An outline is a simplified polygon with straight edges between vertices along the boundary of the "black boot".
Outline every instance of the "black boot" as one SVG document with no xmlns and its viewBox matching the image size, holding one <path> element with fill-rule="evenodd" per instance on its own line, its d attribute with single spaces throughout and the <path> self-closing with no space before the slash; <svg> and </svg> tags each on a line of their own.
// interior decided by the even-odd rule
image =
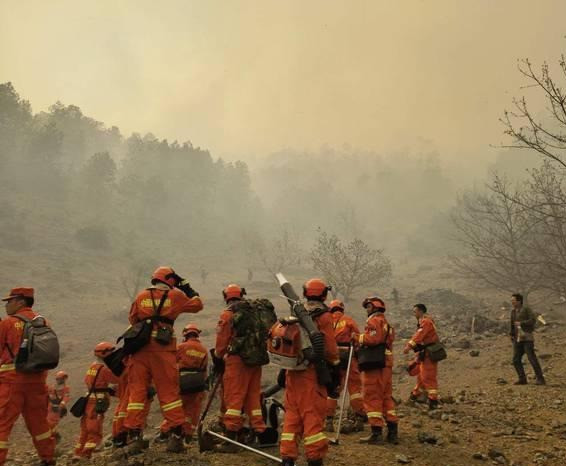
<svg viewBox="0 0 566 466">
<path fill-rule="evenodd" d="M 545 379 L 542 375 L 538 377 L 537 378 L 535 384 L 538 385 L 546 385 L 546 383 Z"/>
<path fill-rule="evenodd" d="M 526 377 L 522 378 L 521 376 L 514 384 L 515 385 L 525 385 L 527 384 L 527 380 Z"/>
<path fill-rule="evenodd" d="M 429 399 L 429 410 L 433 410 L 437 409 L 439 404 L 438 400 L 434 399 Z"/>
<path fill-rule="evenodd" d="M 160 431 L 158 435 L 155 437 L 154 442 L 159 443 L 167 443 L 168 440 L 170 436 L 170 432 L 169 431 L 165 432 L 164 431 Z"/>
<path fill-rule="evenodd" d="M 282 466 L 295 466 L 295 462 L 293 459 L 287 458 L 282 458 Z"/>
<path fill-rule="evenodd" d="M 130 430 L 128 434 L 129 440 L 127 447 L 128 455 L 134 455 L 141 454 L 145 448 L 145 443 L 142 435 L 142 431 L 137 429 L 133 429 L 135 430 Z"/>
<path fill-rule="evenodd" d="M 182 426 L 177 426 L 170 430 L 166 451 L 173 453 L 182 453 L 186 450 L 183 441 Z"/>
<path fill-rule="evenodd" d="M 371 433 L 367 436 L 359 439 L 359 443 L 371 444 L 376 445 L 381 444 L 383 440 L 382 435 L 382 427 L 380 426 L 371 426 Z"/>
<path fill-rule="evenodd" d="M 323 461 L 322 459 L 319 459 L 315 460 L 308 460 L 307 462 L 308 466 L 321 466 L 323 465 Z"/>
<path fill-rule="evenodd" d="M 125 447 L 127 443 L 127 432 L 122 432 L 117 435 L 117 436 L 113 437 L 112 441 L 112 445 L 114 449 L 117 449 Z"/>
<path fill-rule="evenodd" d="M 225 441 L 218 447 L 218 451 L 222 453 L 236 453 L 240 450 L 238 446 L 230 442 Z M 238 432 L 234 431 L 227 430 L 225 433 L 225 437 L 231 440 L 237 441 L 238 436 Z"/>
<path fill-rule="evenodd" d="M 395 422 L 387 422 L 387 426 L 388 430 L 386 439 L 388 443 L 395 444 L 395 445 L 399 443 L 398 438 L 398 424 Z"/>
<path fill-rule="evenodd" d="M 255 436 L 257 439 L 259 449 L 260 448 L 264 448 L 278 445 L 279 436 L 277 430 L 268 426 L 264 432 L 255 432 Z"/>
</svg>

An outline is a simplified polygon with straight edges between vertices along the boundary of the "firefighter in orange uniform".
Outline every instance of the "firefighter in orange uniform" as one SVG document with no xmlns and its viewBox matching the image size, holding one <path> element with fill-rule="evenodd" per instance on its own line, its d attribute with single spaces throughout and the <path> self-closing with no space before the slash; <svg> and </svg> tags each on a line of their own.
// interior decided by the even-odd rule
<svg viewBox="0 0 566 466">
<path fill-rule="evenodd" d="M 128 373 L 129 400 L 124 425 L 128 431 L 130 439 L 129 453 L 139 453 L 145 446 L 142 436 L 145 419 L 145 412 L 148 388 L 153 379 L 163 415 L 171 427 L 167 451 L 179 453 L 184 451 L 182 432 L 184 421 L 184 414 L 179 392 L 178 372 L 176 361 L 176 341 L 173 328 L 174 320 L 182 313 L 197 313 L 204 307 L 198 294 L 193 290 L 188 282 L 177 275 L 171 267 L 159 267 L 154 271 L 151 282 L 153 286 L 139 293 L 131 307 L 129 318 L 131 325 L 153 317 L 153 329 L 149 344 L 131 356 Z M 162 301 L 163 305 L 158 317 L 154 315 Z"/>
<path fill-rule="evenodd" d="M 363 397 L 365 408 L 371 428 L 371 433 L 366 437 L 360 439 L 360 443 L 377 444 L 382 443 L 382 432 L 385 420 L 388 428 L 387 441 L 394 444 L 398 444 L 398 420 L 395 409 L 395 405 L 392 395 L 392 379 L 394 330 L 389 324 L 385 316 L 386 307 L 384 301 L 378 297 L 368 297 L 362 303 L 368 314 L 364 333 L 358 336 L 357 343 L 361 346 L 366 346 L 370 347 L 385 344 L 385 367 L 367 370 L 362 372 Z"/>
<path fill-rule="evenodd" d="M 49 403 L 47 420 L 50 425 L 53 432 L 58 440 L 60 436 L 56 431 L 57 426 L 61 418 L 66 416 L 67 412 L 67 405 L 70 400 L 70 389 L 66 382 L 68 378 L 68 374 L 64 371 L 58 371 L 55 376 L 55 384 L 48 388 L 48 399 Z"/>
<path fill-rule="evenodd" d="M 196 372 L 201 373 L 203 384 L 197 387 L 191 387 L 191 391 L 186 394 L 181 394 L 185 416 L 185 422 L 183 425 L 183 433 L 185 437 L 185 444 L 187 444 L 192 440 L 192 436 L 199 419 L 201 408 L 205 393 L 205 387 L 204 383 L 207 374 L 208 356 L 207 350 L 200 341 L 199 338 L 201 331 L 195 324 L 188 324 L 183 330 L 183 334 L 184 342 L 177 347 L 177 361 L 180 372 Z M 165 420 L 161 427 L 161 438 L 167 435 L 169 428 Z"/>
<path fill-rule="evenodd" d="M 337 345 L 341 356 L 341 360 L 347 361 L 353 333 L 358 335 L 360 332 L 356 323 L 350 316 L 344 313 L 344 304 L 339 300 L 334 300 L 330 302 L 329 308 L 333 318 Z M 355 414 L 355 424 L 349 428 L 344 432 L 359 431 L 363 430 L 365 418 L 365 414 L 361 390 L 361 376 L 358 368 L 357 359 L 352 356 L 349 378 L 347 385 L 351 407 Z M 326 431 L 333 432 L 334 428 L 333 424 L 335 411 L 337 406 L 337 399 L 328 397 L 327 402 L 327 406 Z M 344 388 L 344 380 L 346 373 L 346 366 L 342 365 L 340 372 L 340 386 Z"/>
<path fill-rule="evenodd" d="M 118 383 L 118 378 L 104 365 L 103 358 L 107 356 L 115 350 L 115 346 L 111 343 L 107 342 L 101 342 L 94 347 L 94 354 L 97 360 L 91 364 L 86 373 L 84 381 L 87 389 L 90 393 L 85 412 L 80 421 L 80 435 L 75 447 L 73 460 L 76 461 L 82 458 L 90 458 L 94 450 L 100 443 L 103 435 L 104 414 L 109 407 L 110 401 L 110 394 L 113 390 L 109 385 Z"/>
<path fill-rule="evenodd" d="M 31 309 L 34 303 L 34 288 L 14 288 L 7 297 L 3 298 L 8 317 L 0 322 L 0 466 L 5 463 L 8 450 L 8 439 L 11 431 L 18 417 L 22 414 L 35 447 L 41 460 L 41 465 L 48 465 L 55 464 L 54 458 L 55 440 L 47 420 L 48 401 L 46 380 L 47 376 L 47 371 L 35 373 L 23 373 L 15 371 L 15 360 L 21 347 L 24 323 L 17 315 L 31 320 L 38 315 Z"/>
<path fill-rule="evenodd" d="M 411 394 L 411 400 L 416 400 L 423 391 L 427 391 L 429 406 L 430 410 L 438 408 L 438 389 L 437 374 L 438 362 L 432 361 L 425 350 L 426 346 L 439 342 L 439 338 L 437 334 L 434 322 L 428 315 L 426 306 L 423 304 L 416 304 L 413 308 L 413 312 L 418 322 L 418 326 L 417 330 L 408 343 L 404 350 L 405 355 L 411 350 L 419 353 L 418 358 L 418 365 L 419 369 L 417 377 L 417 383 Z"/>
<path fill-rule="evenodd" d="M 285 381 L 285 412 L 283 430 L 281 435 L 280 450 L 283 466 L 293 466 L 298 456 L 298 442 L 301 436 L 304 443 L 305 453 L 309 466 L 321 466 L 328 449 L 328 441 L 323 431 L 327 407 L 327 388 L 319 384 L 315 367 L 311 362 L 305 370 L 287 370 Z M 325 353 L 325 359 L 332 372 L 332 377 L 336 383 L 339 378 L 339 355 L 334 333 L 334 322 L 325 302 L 329 288 L 321 279 L 310 279 L 303 285 L 303 295 L 306 299 L 305 308 L 324 337 Z"/>
<path fill-rule="evenodd" d="M 247 366 L 238 354 L 230 354 L 228 350 L 234 336 L 233 321 L 234 312 L 232 307 L 242 300 L 246 290 L 235 284 L 230 284 L 223 291 L 223 297 L 228 307 L 221 313 L 217 326 L 217 333 L 214 354 L 214 363 L 216 367 L 224 367 L 223 380 L 223 403 L 225 407 L 223 422 L 226 429 L 226 436 L 231 439 L 236 440 L 239 432 L 243 426 L 243 411 L 247 414 L 250 424 L 261 444 L 263 441 L 263 437 L 266 427 L 262 414 L 260 397 L 261 387 L 261 377 L 262 371 L 261 366 Z M 238 450 L 231 444 L 227 444 L 222 447 L 225 452 L 234 452 Z"/>
</svg>

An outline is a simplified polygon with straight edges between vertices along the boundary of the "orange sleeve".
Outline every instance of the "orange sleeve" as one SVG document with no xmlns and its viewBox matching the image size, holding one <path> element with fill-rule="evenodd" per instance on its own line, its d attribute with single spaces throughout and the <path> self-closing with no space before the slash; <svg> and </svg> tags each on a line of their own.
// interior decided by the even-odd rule
<svg viewBox="0 0 566 466">
<path fill-rule="evenodd" d="M 430 319 L 426 318 L 422 319 L 419 327 L 411 339 L 407 344 L 413 348 L 419 345 L 423 345 L 427 343 L 433 336 L 435 331 L 433 323 Z"/>
<path fill-rule="evenodd" d="M 129 321 L 132 325 L 138 322 L 137 311 L 137 298 L 132 304 L 130 309 L 129 316 Z"/>
<path fill-rule="evenodd" d="M 319 329 L 324 336 L 325 346 L 325 359 L 332 365 L 336 365 L 340 363 L 339 352 L 335 337 L 334 328 L 334 322 L 332 316 L 327 311 L 318 318 L 317 323 Z"/>
<path fill-rule="evenodd" d="M 171 314 L 175 316 L 175 317 L 181 313 L 197 313 L 203 309 L 203 304 L 201 299 L 198 295 L 192 298 L 188 298 L 184 293 L 179 290 L 174 289 L 169 292 L 172 302 Z"/>
<path fill-rule="evenodd" d="M 225 310 L 221 314 L 216 328 L 217 334 L 216 338 L 215 351 L 216 356 L 222 358 L 226 354 L 228 346 L 232 338 L 233 331 L 232 328 L 232 311 Z"/>
<path fill-rule="evenodd" d="M 388 328 L 388 324 L 384 319 L 377 316 L 369 319 L 366 325 L 364 333 L 359 336 L 359 343 L 362 345 L 371 346 L 375 346 L 380 344 L 385 343 L 385 336 Z"/>
</svg>

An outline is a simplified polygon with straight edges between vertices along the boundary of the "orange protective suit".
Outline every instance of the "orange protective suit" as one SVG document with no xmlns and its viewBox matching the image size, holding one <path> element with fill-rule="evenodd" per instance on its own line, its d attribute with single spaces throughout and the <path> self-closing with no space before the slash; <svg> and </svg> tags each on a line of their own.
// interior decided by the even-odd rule
<svg viewBox="0 0 566 466">
<path fill-rule="evenodd" d="M 232 326 L 233 312 L 230 307 L 221 313 L 217 326 L 217 333 L 215 349 L 215 355 L 219 358 L 225 358 L 225 369 L 222 380 L 223 386 L 223 404 L 225 408 L 223 422 L 228 431 L 237 432 L 243 427 L 243 412 L 248 416 L 250 424 L 256 433 L 264 432 L 266 427 L 262 414 L 260 397 L 262 368 L 258 366 L 254 367 L 247 366 L 237 354 L 228 354 L 227 349 L 234 335 L 234 331 Z"/>
<path fill-rule="evenodd" d="M 98 400 L 104 400 L 109 403 L 109 384 L 118 383 L 118 378 L 103 364 L 99 362 L 93 362 L 87 371 L 84 381 L 88 391 L 92 390 L 88 400 L 85 412 L 80 421 L 80 434 L 75 446 L 74 455 L 78 457 L 90 458 L 94 450 L 102 440 L 103 433 L 104 413 L 97 413 L 95 409 Z"/>
<path fill-rule="evenodd" d="M 353 318 L 339 311 L 332 312 L 334 326 L 335 336 L 339 351 L 347 354 L 351 343 L 352 335 L 360 333 L 357 325 Z M 350 370 L 349 378 L 347 385 L 351 407 L 354 412 L 361 415 L 365 415 L 362 396 L 362 387 L 360 371 L 359 370 L 357 360 L 353 355 Z M 337 398 L 327 397 L 327 417 L 333 417 L 337 406 Z M 340 384 L 342 390 L 345 384 L 346 369 L 340 369 Z"/>
<path fill-rule="evenodd" d="M 47 371 L 36 373 L 24 373 L 16 372 L 14 362 L 19 350 L 22 339 L 24 324 L 19 318 L 9 316 L 0 322 L 0 466 L 5 463 L 8 451 L 8 439 L 14 425 L 20 414 L 23 416 L 26 426 L 32 437 L 33 442 L 40 458 L 49 463 L 53 461 L 55 445 L 55 440 L 47 419 L 48 398 L 46 382 Z M 37 314 L 30 308 L 23 308 L 16 312 L 29 319 L 33 319 Z"/>
<path fill-rule="evenodd" d="M 304 370 L 286 370 L 285 413 L 280 445 L 280 453 L 283 458 L 296 460 L 298 456 L 298 439 L 303 438 L 305 453 L 308 460 L 319 460 L 325 458 L 328 448 L 328 441 L 323 431 L 326 411 L 327 388 L 318 384 L 315 367 L 311 365 Z M 323 334 L 325 342 L 325 358 L 329 364 L 334 366 L 339 364 L 338 350 L 334 334 L 332 315 L 328 312 L 317 313 L 323 303 L 308 301 L 305 307 L 316 316 L 313 320 Z"/>
<path fill-rule="evenodd" d="M 60 414 L 60 410 L 66 407 L 70 399 L 70 388 L 65 384 L 61 386 L 54 384 L 48 388 L 48 413 L 47 420 L 53 432 L 55 432 L 58 424 L 61 418 Z"/>
<path fill-rule="evenodd" d="M 423 391 L 427 391 L 428 399 L 434 401 L 438 400 L 438 385 L 437 378 L 438 362 L 432 361 L 427 353 L 424 349 L 427 345 L 440 342 L 437 334 L 434 322 L 426 313 L 420 320 L 417 331 L 412 337 L 408 344 L 415 352 L 420 352 L 418 360 L 419 371 L 417 377 L 417 383 L 412 392 L 412 396 L 419 396 Z"/>
<path fill-rule="evenodd" d="M 190 336 L 187 341 L 180 344 L 177 349 L 177 359 L 179 370 L 200 370 L 206 373 L 208 362 L 208 355 L 207 350 L 196 336 Z M 203 400 L 204 400 L 205 391 L 181 395 L 185 417 L 185 422 L 183 425 L 183 435 L 188 436 L 192 435 L 199 419 Z M 161 425 L 161 432 L 168 432 L 170 427 L 166 420 Z"/>
<path fill-rule="evenodd" d="M 392 350 L 395 333 L 393 328 L 388 323 L 385 317 L 384 313 L 376 310 L 367 319 L 364 333 L 359 336 L 359 345 L 373 346 L 384 343 L 386 344 L 386 366 L 382 369 L 375 369 L 362 372 L 363 397 L 364 405 L 369 422 L 371 426 L 382 427 L 384 424 L 384 419 L 389 423 L 397 423 L 398 419 L 395 409 L 395 403 L 392 397 L 392 377 L 393 357 Z"/>
<path fill-rule="evenodd" d="M 131 356 L 128 379 L 129 401 L 127 407 L 127 416 L 123 425 L 129 430 L 143 430 L 146 416 L 145 412 L 147 396 L 147 389 L 153 380 L 160 403 L 161 409 L 164 417 L 173 429 L 184 424 L 184 416 L 182 402 L 179 395 L 178 372 L 176 362 L 176 340 L 174 336 L 168 345 L 161 345 L 155 339 L 158 324 L 154 323 L 154 330 L 149 343 L 138 352 Z M 197 313 L 204 307 L 199 296 L 189 298 L 180 290 L 176 288 L 171 289 L 165 284 L 159 283 L 154 286 L 139 293 L 131 307 L 129 318 L 131 325 L 153 315 L 164 293 L 168 290 L 168 295 L 161 310 L 160 315 L 172 322 L 182 313 Z M 168 327 L 172 329 L 172 325 L 164 323 L 158 325 Z"/>
</svg>

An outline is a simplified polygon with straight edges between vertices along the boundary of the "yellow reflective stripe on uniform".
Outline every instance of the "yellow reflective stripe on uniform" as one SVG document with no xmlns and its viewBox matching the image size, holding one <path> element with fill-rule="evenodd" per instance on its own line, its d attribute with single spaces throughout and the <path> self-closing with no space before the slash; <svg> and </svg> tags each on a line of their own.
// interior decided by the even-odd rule
<svg viewBox="0 0 566 466">
<path fill-rule="evenodd" d="M 153 308 L 155 303 L 155 308 L 159 302 L 159 300 L 157 300 L 153 301 L 152 299 L 148 298 L 141 300 L 140 304 L 142 307 L 149 308 Z M 167 298 L 164 302 L 163 307 L 170 307 L 171 305 L 171 299 Z"/>
<path fill-rule="evenodd" d="M 12 364 L 6 364 L 0 365 L 0 372 L 10 371 L 11 370 L 15 370 L 15 364 L 11 363 Z"/>
<path fill-rule="evenodd" d="M 142 410 L 144 409 L 145 405 L 144 403 L 129 403 L 127 406 L 127 410 L 129 411 Z"/>
<path fill-rule="evenodd" d="M 46 431 L 46 432 L 39 435 L 35 436 L 35 440 L 38 441 L 44 440 L 50 438 L 52 434 L 51 430 Z"/>
<path fill-rule="evenodd" d="M 225 415 L 231 416 L 235 416 L 242 417 L 241 410 L 235 409 L 227 409 L 225 413 Z"/>
<path fill-rule="evenodd" d="M 188 356 L 201 357 L 205 356 L 207 354 L 205 353 L 197 350 L 191 349 L 190 349 L 186 351 L 186 353 Z"/>
<path fill-rule="evenodd" d="M 0 441 L 0 449 L 7 449 L 8 447 L 8 442 L 6 441 Z"/>
<path fill-rule="evenodd" d="M 382 412 L 368 412 L 367 414 L 368 418 L 376 418 L 383 417 Z"/>
<path fill-rule="evenodd" d="M 304 437 L 304 445 L 310 445 L 317 442 L 324 440 L 328 437 L 322 432 L 318 433 L 310 436 Z"/>
<path fill-rule="evenodd" d="M 437 394 L 438 392 L 438 390 L 436 389 L 429 389 L 427 390 L 429 394 Z"/>
<path fill-rule="evenodd" d="M 179 398 L 179 400 L 177 400 L 161 406 L 162 411 L 166 412 L 167 411 L 180 407 L 182 407 L 182 402 Z"/>
<path fill-rule="evenodd" d="M 126 418 L 127 416 L 127 412 L 119 412 L 117 416 L 119 418 Z"/>
<path fill-rule="evenodd" d="M 386 412 L 388 413 L 387 414 L 391 415 L 396 416 L 396 411 L 394 410 L 390 410 Z"/>
<path fill-rule="evenodd" d="M 391 350 L 387 349 L 385 351 L 386 356 L 387 355 L 391 355 L 393 354 Z"/>
<path fill-rule="evenodd" d="M 415 347 L 416 345 L 416 344 L 413 340 L 409 340 L 408 345 L 412 347 Z"/>
<path fill-rule="evenodd" d="M 96 448 L 97 444 L 92 442 L 89 442 L 85 444 L 84 448 L 87 449 L 91 449 Z"/>
<path fill-rule="evenodd" d="M 350 400 L 354 400 L 362 398 L 362 397 L 361 393 L 355 393 L 351 395 L 350 396 Z"/>
<path fill-rule="evenodd" d="M 281 441 L 293 441 L 294 439 L 295 434 L 293 433 L 285 433 L 285 432 L 281 434 Z"/>
<path fill-rule="evenodd" d="M 251 415 L 254 416 L 262 416 L 262 410 L 260 409 L 254 409 L 253 411 L 252 409 Z"/>
</svg>

